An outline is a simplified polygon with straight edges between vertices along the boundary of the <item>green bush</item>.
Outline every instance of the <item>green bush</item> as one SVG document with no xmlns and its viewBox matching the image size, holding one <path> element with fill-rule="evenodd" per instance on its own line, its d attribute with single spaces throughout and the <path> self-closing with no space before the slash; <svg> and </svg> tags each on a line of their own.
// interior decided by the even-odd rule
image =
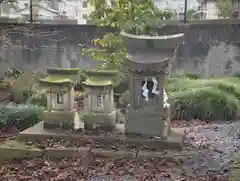
<svg viewBox="0 0 240 181">
<path fill-rule="evenodd" d="M 240 106 L 240 79 L 235 78 L 215 79 L 203 79 L 195 80 L 186 78 L 182 78 L 175 82 L 176 84 L 169 86 L 168 91 L 169 101 L 172 107 L 173 113 L 172 117 L 175 119 L 187 119 L 187 120 L 196 118 L 201 119 L 209 119 L 214 120 L 218 119 L 225 120 L 230 120 L 237 119 L 239 114 Z"/>
<path fill-rule="evenodd" d="M 32 96 L 32 93 L 29 88 L 21 88 L 17 89 L 11 89 L 11 93 L 13 98 L 13 101 L 16 103 L 20 103 L 18 104 L 22 103 L 25 103 L 30 96 Z"/>
<path fill-rule="evenodd" d="M 203 88 L 190 89 L 183 91 L 176 92 L 169 95 L 170 103 L 172 107 L 173 113 L 173 119 L 184 119 L 188 120 L 197 118 L 202 120 L 205 119 L 218 120 L 229 120 L 234 119 L 237 117 L 240 106 L 240 102 L 235 95 L 218 89 L 213 87 L 201 87 Z"/>
<path fill-rule="evenodd" d="M 12 104 L 8 104 L 6 105 L 0 105 L 0 123 L 3 124 L 12 124 L 17 125 L 17 127 L 21 130 L 28 128 L 34 125 L 42 120 L 43 110 L 44 110 L 42 107 L 34 105 L 24 105 L 22 104 L 18 105 Z"/>
<path fill-rule="evenodd" d="M 42 93 L 38 93 L 34 90 L 29 89 L 31 88 L 25 87 L 27 88 L 16 89 L 12 89 L 11 91 L 13 99 L 14 102 L 18 104 L 28 104 L 37 105 L 45 107 L 47 106 L 47 99 L 46 94 Z"/>
<path fill-rule="evenodd" d="M 39 105 L 37 106 L 47 107 L 47 96 L 44 94 L 36 94 L 34 95 L 30 98 L 29 103 L 33 105 Z"/>
<path fill-rule="evenodd" d="M 235 72 L 237 73 L 234 73 L 233 77 L 240 78 L 240 72 Z"/>
<path fill-rule="evenodd" d="M 201 78 L 201 75 L 197 73 L 186 73 L 185 76 L 190 79 L 196 79 L 194 80 L 199 79 Z"/>
</svg>

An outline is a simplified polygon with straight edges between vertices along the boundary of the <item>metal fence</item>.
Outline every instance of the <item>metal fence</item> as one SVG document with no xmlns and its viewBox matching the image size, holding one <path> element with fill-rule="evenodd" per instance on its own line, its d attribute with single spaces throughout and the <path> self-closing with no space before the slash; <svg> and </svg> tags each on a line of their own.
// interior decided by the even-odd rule
<svg viewBox="0 0 240 181">
<path fill-rule="evenodd" d="M 191 4 L 192 2 L 188 0 L 187 7 L 187 19 L 200 19 L 204 20 L 209 19 L 209 20 L 224 19 L 234 19 L 239 18 L 240 6 L 240 0 L 233 0 L 223 4 L 222 7 L 224 7 L 224 12 L 223 14 L 219 8 L 220 4 L 219 4 L 215 1 L 206 0 L 198 1 L 201 3 L 197 4 Z M 184 19 L 185 5 L 185 0 L 182 0 L 177 2 L 170 4 L 172 3 L 166 3 L 169 5 L 161 4 L 157 4 L 160 9 L 168 9 L 174 12 L 174 15 L 172 19 L 177 20 L 182 20 Z"/>
</svg>

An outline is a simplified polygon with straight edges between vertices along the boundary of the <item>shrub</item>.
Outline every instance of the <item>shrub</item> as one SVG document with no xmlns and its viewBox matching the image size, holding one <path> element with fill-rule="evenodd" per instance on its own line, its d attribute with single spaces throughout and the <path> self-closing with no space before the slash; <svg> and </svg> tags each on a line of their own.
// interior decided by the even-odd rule
<svg viewBox="0 0 240 181">
<path fill-rule="evenodd" d="M 201 78 L 201 75 L 197 73 L 186 73 L 185 76 L 186 77 L 190 79 L 196 79 L 194 80 L 199 79 Z"/>
<path fill-rule="evenodd" d="M 213 87 L 201 87 L 203 88 L 188 89 L 188 90 L 176 92 L 169 95 L 170 101 L 172 107 L 173 113 L 172 117 L 175 119 L 184 119 L 188 120 L 197 118 L 202 120 L 206 119 L 217 120 L 229 120 L 234 119 L 237 117 L 240 106 L 240 102 L 235 95 L 232 94 Z"/>
<path fill-rule="evenodd" d="M 15 89 L 17 88 L 11 89 L 11 91 L 12 97 L 14 102 L 17 103 L 25 103 L 30 96 L 32 96 L 32 93 L 30 89 L 26 87 L 27 88 L 23 88 Z"/>
<path fill-rule="evenodd" d="M 44 94 L 34 94 L 33 96 L 28 99 L 30 99 L 29 102 L 30 104 L 35 105 L 42 106 L 43 107 L 47 107 L 47 96 Z"/>
<path fill-rule="evenodd" d="M 233 77 L 240 78 L 240 72 L 237 72 L 233 74 Z"/>
<path fill-rule="evenodd" d="M 226 79 L 211 79 L 207 80 L 203 79 L 197 80 L 183 79 L 179 79 L 175 86 L 171 85 L 168 90 L 168 94 L 170 103 L 172 107 L 174 119 L 192 119 L 196 118 L 201 119 L 217 119 L 226 120 L 237 119 L 240 108 L 240 80 L 236 78 L 228 78 Z"/>
<path fill-rule="evenodd" d="M 0 105 L 0 119 L 2 124 L 13 124 L 15 125 L 21 130 L 28 128 L 34 125 L 42 120 L 43 110 L 44 110 L 42 107 L 34 105 L 22 105 L 24 104 L 16 105 L 12 104 L 9 104 L 5 105 Z"/>
</svg>

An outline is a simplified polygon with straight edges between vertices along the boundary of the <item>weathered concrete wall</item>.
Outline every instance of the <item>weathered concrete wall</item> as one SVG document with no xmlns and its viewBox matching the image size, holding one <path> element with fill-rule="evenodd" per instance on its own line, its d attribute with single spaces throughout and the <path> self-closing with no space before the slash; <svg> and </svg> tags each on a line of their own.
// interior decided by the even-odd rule
<svg viewBox="0 0 240 181">
<path fill-rule="evenodd" d="M 179 70 L 191 72 L 197 72 L 208 77 L 219 77 L 226 76 L 240 72 L 240 58 L 239 54 L 240 42 L 240 34 L 238 33 L 240 30 L 240 21 L 225 21 L 210 21 L 203 24 L 190 24 L 189 27 L 185 29 L 184 45 L 179 48 L 182 50 L 175 67 Z"/>
<path fill-rule="evenodd" d="M 100 28 L 90 25 L 36 25 L 32 26 L 28 25 L 18 25 L 2 24 L 0 27 L 2 33 L 8 33 L 10 42 L 5 40 L 1 42 L 0 51 L 0 56 L 1 60 L 0 65 L 0 73 L 3 73 L 7 67 L 14 67 L 24 69 L 30 68 L 44 71 L 49 67 L 70 67 L 89 68 L 97 65 L 97 62 L 92 60 L 90 57 L 82 56 L 82 50 L 83 45 L 90 46 L 92 39 L 103 35 L 105 31 L 113 31 L 108 28 Z M 240 40 L 240 21 L 238 20 L 230 21 L 219 20 L 217 21 L 204 21 L 192 22 L 186 27 L 174 24 L 169 26 L 161 31 L 169 32 L 184 31 L 185 35 L 183 44 L 179 47 L 176 59 L 173 66 L 175 71 L 196 72 L 206 76 L 216 77 L 219 76 L 224 76 L 236 73 L 240 70 L 240 58 L 239 54 Z"/>
<path fill-rule="evenodd" d="M 90 57 L 82 56 L 82 49 L 85 45 L 90 46 L 92 39 L 102 36 L 107 31 L 111 30 L 108 28 L 98 28 L 94 26 L 88 25 L 83 26 L 79 25 L 32 25 L 34 26 L 26 25 L 15 25 L 5 24 L 0 27 L 1 28 L 0 32 L 8 35 L 7 41 L 5 40 L 1 41 L 0 50 L 0 71 L 1 73 L 5 71 L 7 67 L 13 67 L 21 69 L 34 69 L 43 72 L 48 68 L 52 67 L 63 67 L 67 68 L 72 67 L 78 67 L 83 69 L 96 66 L 97 62 L 92 60 Z"/>
</svg>

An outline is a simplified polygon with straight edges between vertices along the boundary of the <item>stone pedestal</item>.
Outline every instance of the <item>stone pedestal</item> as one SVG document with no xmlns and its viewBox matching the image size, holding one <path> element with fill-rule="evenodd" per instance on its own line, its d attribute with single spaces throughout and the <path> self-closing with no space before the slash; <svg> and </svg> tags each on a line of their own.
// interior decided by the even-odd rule
<svg viewBox="0 0 240 181">
<path fill-rule="evenodd" d="M 161 120 L 159 114 L 152 114 L 154 113 L 148 114 L 144 112 L 140 112 L 135 110 L 129 110 L 128 112 L 127 110 L 125 125 L 125 130 L 126 134 L 131 135 L 131 134 L 135 135 L 154 136 L 163 137 L 163 132 L 164 132 L 169 129 L 167 125 L 165 125 L 165 120 Z"/>
<path fill-rule="evenodd" d="M 43 124 L 44 128 L 49 129 L 59 128 L 68 129 L 72 129 L 73 127 L 74 115 L 75 117 L 76 110 L 74 110 L 67 112 L 59 111 L 55 111 L 51 112 L 45 111 L 43 117 Z"/>
<path fill-rule="evenodd" d="M 102 127 L 108 128 L 113 131 L 116 127 L 116 111 L 113 111 L 109 113 L 108 113 L 88 114 L 84 116 L 84 123 L 85 121 L 84 128 L 87 130 L 92 130 L 94 127 L 94 125 Z"/>
</svg>

